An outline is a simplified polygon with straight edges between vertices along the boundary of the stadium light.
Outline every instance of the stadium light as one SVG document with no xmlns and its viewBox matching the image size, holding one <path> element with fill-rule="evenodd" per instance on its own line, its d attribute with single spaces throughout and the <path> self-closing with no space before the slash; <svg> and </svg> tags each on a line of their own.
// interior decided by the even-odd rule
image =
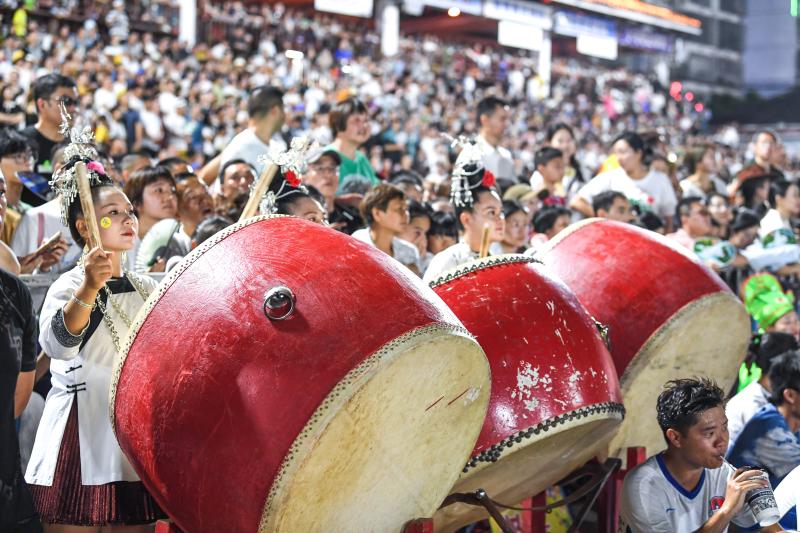
<svg viewBox="0 0 800 533">
<path fill-rule="evenodd" d="M 457 17 L 461 14 L 461 10 L 457 7 L 450 7 L 448 10 L 448 15 L 451 17 Z"/>
</svg>

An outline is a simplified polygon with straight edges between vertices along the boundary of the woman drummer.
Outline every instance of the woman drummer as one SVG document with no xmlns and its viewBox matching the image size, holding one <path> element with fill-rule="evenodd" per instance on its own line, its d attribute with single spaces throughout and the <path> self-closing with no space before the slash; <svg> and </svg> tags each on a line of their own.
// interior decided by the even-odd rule
<svg viewBox="0 0 800 533">
<path fill-rule="evenodd" d="M 41 311 L 39 342 L 51 358 L 52 388 L 47 400 L 26 474 L 37 509 L 47 532 L 97 532 L 112 525 L 115 531 L 146 532 L 149 524 L 164 515 L 146 490 L 116 441 L 109 418 L 109 389 L 112 369 L 134 317 L 156 284 L 153 280 L 125 270 L 123 254 L 135 246 L 139 222 L 127 197 L 111 180 L 99 162 L 88 159 L 93 150 L 82 144 L 83 150 L 73 150 L 68 162 L 56 176 L 56 188 L 62 199 L 62 217 L 76 243 L 86 249 L 77 267 L 60 276 L 49 289 Z M 89 231 L 77 192 L 75 164 L 80 161 L 86 164 L 99 231 L 100 245 L 88 248 Z"/>
</svg>

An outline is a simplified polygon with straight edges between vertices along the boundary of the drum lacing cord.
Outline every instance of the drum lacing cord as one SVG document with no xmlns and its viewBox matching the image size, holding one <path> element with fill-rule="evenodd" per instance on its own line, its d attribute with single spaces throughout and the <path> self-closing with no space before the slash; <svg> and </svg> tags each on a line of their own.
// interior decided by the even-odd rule
<svg viewBox="0 0 800 533">
<path fill-rule="evenodd" d="M 519 507 L 502 504 L 489 497 L 483 489 L 479 489 L 471 493 L 454 493 L 447 497 L 441 507 L 445 507 L 454 503 L 462 503 L 484 507 L 492 518 L 496 521 L 504 533 L 513 533 L 514 531 L 506 522 L 499 509 L 536 512 L 549 512 L 557 508 L 573 504 L 590 494 L 593 495 L 576 518 L 568 533 L 573 533 L 581 524 L 586 513 L 598 496 L 600 491 L 607 481 L 621 466 L 621 460 L 613 458 L 606 460 L 603 465 L 589 464 L 555 484 L 560 485 L 575 483 L 582 479 L 589 478 L 576 491 L 560 500 L 544 506 Z"/>
</svg>

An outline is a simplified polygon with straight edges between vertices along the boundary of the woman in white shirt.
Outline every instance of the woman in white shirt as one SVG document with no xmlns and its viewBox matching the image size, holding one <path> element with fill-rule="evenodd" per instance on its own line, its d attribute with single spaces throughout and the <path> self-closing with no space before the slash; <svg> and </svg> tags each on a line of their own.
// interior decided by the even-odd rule
<svg viewBox="0 0 800 533">
<path fill-rule="evenodd" d="M 685 162 L 689 175 L 679 183 L 684 197 L 695 196 L 705 198 L 714 193 L 727 194 L 726 184 L 714 174 L 717 172 L 716 151 L 712 145 L 701 145 L 690 150 L 686 157 Z"/>
<path fill-rule="evenodd" d="M 88 160 L 92 192 L 102 245 L 87 252 L 78 266 L 60 276 L 49 289 L 40 316 L 40 344 L 51 358 L 52 388 L 47 399 L 26 474 L 35 505 L 47 532 L 80 531 L 97 532 L 110 526 L 116 531 L 143 533 L 149 529 L 146 525 L 164 516 L 122 452 L 113 433 L 109 417 L 109 386 L 114 363 L 134 317 L 155 285 L 153 280 L 125 271 L 121 255 L 134 246 L 139 225 L 131 203 L 106 175 L 102 165 Z M 79 200 L 76 195 L 65 208 L 67 224 L 76 243 L 84 247 L 88 233 Z M 75 162 L 74 158 L 65 168 L 67 174 Z M 64 191 L 58 191 L 66 198 L 71 197 Z"/>
<path fill-rule="evenodd" d="M 800 189 L 796 183 L 785 180 L 777 180 L 770 185 L 769 200 L 771 208 L 761 220 L 759 231 L 759 236 L 765 247 L 781 244 L 795 244 L 796 240 L 791 222 L 792 219 L 800 215 Z"/>
<path fill-rule="evenodd" d="M 593 216 L 592 200 L 597 194 L 610 190 L 618 191 L 626 196 L 630 202 L 639 212 L 652 211 L 664 220 L 668 234 L 672 229 L 672 220 L 677 204 L 677 198 L 668 177 L 662 173 L 649 169 L 648 150 L 641 136 L 633 132 L 624 132 L 615 139 L 612 145 L 612 152 L 619 164 L 619 168 L 602 173 L 596 176 L 576 194 L 569 206 L 586 216 Z"/>
</svg>

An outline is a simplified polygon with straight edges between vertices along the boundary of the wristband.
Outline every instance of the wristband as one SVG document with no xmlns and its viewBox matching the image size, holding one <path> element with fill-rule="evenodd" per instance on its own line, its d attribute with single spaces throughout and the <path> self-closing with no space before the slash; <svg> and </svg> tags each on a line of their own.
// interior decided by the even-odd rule
<svg viewBox="0 0 800 533">
<path fill-rule="evenodd" d="M 71 300 L 81 307 L 88 309 L 94 309 L 96 304 L 92 304 L 92 305 L 86 303 L 81 300 L 73 293 Z"/>
</svg>

